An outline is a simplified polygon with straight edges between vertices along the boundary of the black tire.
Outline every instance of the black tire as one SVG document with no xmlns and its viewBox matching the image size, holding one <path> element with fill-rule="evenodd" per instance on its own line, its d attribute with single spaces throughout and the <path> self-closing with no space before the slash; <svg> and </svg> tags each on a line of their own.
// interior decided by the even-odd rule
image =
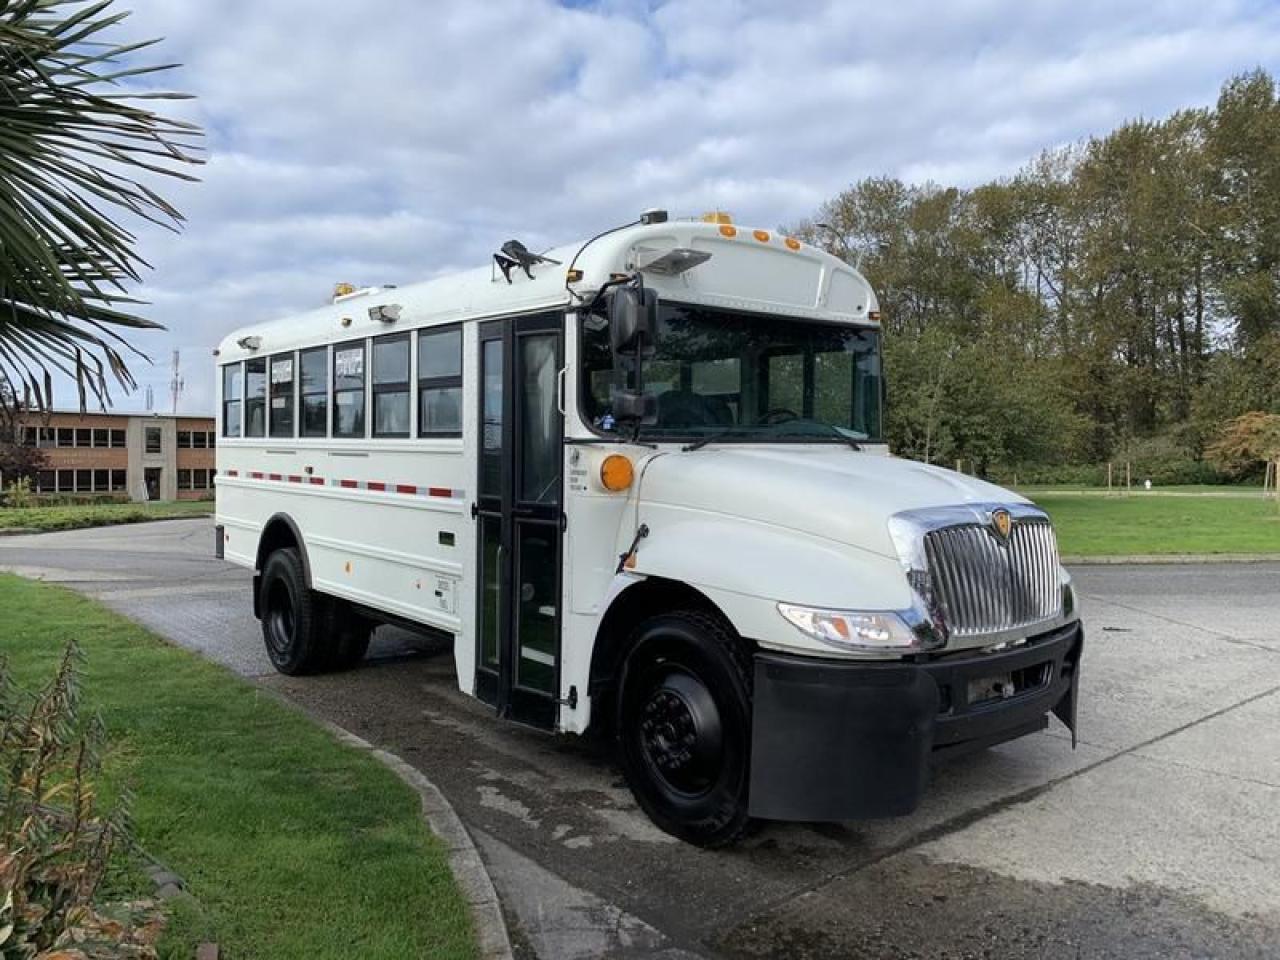
<svg viewBox="0 0 1280 960">
<path fill-rule="evenodd" d="M 286 675 L 301 675 L 319 672 L 326 667 L 326 640 L 321 629 L 320 600 L 307 586 L 299 551 L 293 548 L 283 548 L 272 553 L 265 564 L 260 581 L 259 607 L 266 651 L 275 669 Z"/>
<path fill-rule="evenodd" d="M 680 611 L 652 617 L 637 628 L 619 678 L 615 731 L 621 766 L 638 804 L 662 830 L 704 848 L 733 844 L 747 832 L 751 709 L 751 659 L 739 640 L 720 620 L 698 612 Z"/>
</svg>

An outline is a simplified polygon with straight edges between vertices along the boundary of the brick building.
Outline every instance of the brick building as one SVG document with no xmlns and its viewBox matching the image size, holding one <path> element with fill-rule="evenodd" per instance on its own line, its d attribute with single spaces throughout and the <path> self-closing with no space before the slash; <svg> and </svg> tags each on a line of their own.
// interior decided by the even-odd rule
<svg viewBox="0 0 1280 960">
<path fill-rule="evenodd" d="M 88 413 L 56 411 L 46 416 L 33 412 L 22 418 L 22 442 L 44 450 L 45 462 L 36 483 L 39 493 L 137 500 L 206 499 L 213 496 L 215 467 L 215 424 L 213 418 L 146 414 Z"/>
</svg>

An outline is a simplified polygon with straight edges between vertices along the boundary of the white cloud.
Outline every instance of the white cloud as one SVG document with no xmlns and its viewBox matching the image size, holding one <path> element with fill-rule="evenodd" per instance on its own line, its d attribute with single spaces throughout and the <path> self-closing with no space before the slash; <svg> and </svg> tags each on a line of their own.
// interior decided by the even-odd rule
<svg viewBox="0 0 1280 960">
<path fill-rule="evenodd" d="M 335 281 L 402 282 L 482 262 L 509 236 L 539 247 L 573 240 L 659 204 L 684 215 L 719 206 L 766 228 L 798 220 L 847 184 L 872 173 L 967 184 L 1012 172 L 1041 149 L 1106 131 L 1124 120 L 1212 102 L 1225 78 L 1255 66 L 1280 68 L 1280 10 L 1267 2 L 1154 0 L 1144 3 L 967 0 L 780 4 L 761 0 L 623 0 L 571 7 L 544 0 L 364 0 L 359 4 L 300 0 L 191 2 L 132 0 L 136 13 L 123 29 L 131 36 L 166 36 L 158 55 L 185 63 L 167 82 L 199 97 L 175 108 L 207 128 L 210 158 L 201 183 L 166 189 L 189 219 L 181 238 L 143 229 L 142 249 L 155 268 L 142 292 L 169 331 L 139 338 L 159 367 L 136 371 L 165 404 L 169 350 L 182 348 L 189 409 L 212 409 L 212 346 L 232 328 L 320 302 Z M 119 404 L 138 407 L 142 393 Z"/>
</svg>

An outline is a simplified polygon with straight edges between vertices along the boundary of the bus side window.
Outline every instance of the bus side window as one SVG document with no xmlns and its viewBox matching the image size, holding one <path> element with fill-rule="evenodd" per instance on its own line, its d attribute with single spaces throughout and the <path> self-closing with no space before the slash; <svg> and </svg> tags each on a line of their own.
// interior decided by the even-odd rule
<svg viewBox="0 0 1280 960">
<path fill-rule="evenodd" d="M 341 345 L 334 347 L 333 437 L 363 438 L 365 433 L 365 349 L 363 341 Z"/>
<path fill-rule="evenodd" d="M 460 326 L 420 332 L 418 340 L 418 433 L 420 437 L 445 436 L 460 436 L 462 431 L 462 338 Z"/>
<path fill-rule="evenodd" d="M 300 435 L 304 437 L 326 437 L 328 430 L 328 395 L 329 387 L 328 364 L 328 351 L 326 347 L 301 351 L 299 357 L 301 406 Z"/>
<path fill-rule="evenodd" d="M 222 392 L 223 408 L 223 435 L 227 437 L 239 437 L 241 433 L 241 394 L 243 379 L 242 366 L 239 362 L 223 366 L 223 388 Z M 123 435 L 123 431 L 113 431 L 113 446 L 115 438 L 114 434 L 118 432 Z M 124 446 L 122 438 L 119 446 Z"/>
<path fill-rule="evenodd" d="M 264 437 L 266 429 L 266 358 L 256 358 L 245 361 L 245 437 Z"/>
<path fill-rule="evenodd" d="M 270 403 L 271 407 L 270 436 L 277 438 L 289 438 L 294 436 L 294 361 L 292 353 L 272 358 L 270 362 Z"/>
<path fill-rule="evenodd" d="M 373 340 L 372 386 L 373 396 L 373 436 L 378 437 L 409 437 L 410 401 L 409 385 L 410 369 L 410 338 L 408 334 L 381 337 Z"/>
</svg>

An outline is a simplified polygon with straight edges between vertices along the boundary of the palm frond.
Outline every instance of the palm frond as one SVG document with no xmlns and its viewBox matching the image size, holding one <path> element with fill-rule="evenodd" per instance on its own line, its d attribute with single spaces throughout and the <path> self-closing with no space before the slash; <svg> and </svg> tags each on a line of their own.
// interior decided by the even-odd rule
<svg viewBox="0 0 1280 960">
<path fill-rule="evenodd" d="M 129 391 L 135 384 L 125 358 L 143 356 L 128 343 L 127 332 L 160 326 L 132 311 L 143 304 L 125 292 L 150 267 L 139 253 L 129 223 L 147 223 L 178 231 L 182 214 L 146 182 L 160 177 L 193 180 L 188 168 L 203 161 L 199 127 L 156 112 L 147 105 L 154 100 L 185 99 L 185 95 L 128 86 L 174 68 L 176 64 L 139 62 L 139 55 L 159 41 L 117 41 L 116 32 L 129 16 L 110 0 L 0 0 L 0 407 L 21 393 L 42 409 L 51 403 L 53 371 L 74 380 L 82 409 L 91 397 L 102 408 L 110 403 L 110 383 Z"/>
</svg>

